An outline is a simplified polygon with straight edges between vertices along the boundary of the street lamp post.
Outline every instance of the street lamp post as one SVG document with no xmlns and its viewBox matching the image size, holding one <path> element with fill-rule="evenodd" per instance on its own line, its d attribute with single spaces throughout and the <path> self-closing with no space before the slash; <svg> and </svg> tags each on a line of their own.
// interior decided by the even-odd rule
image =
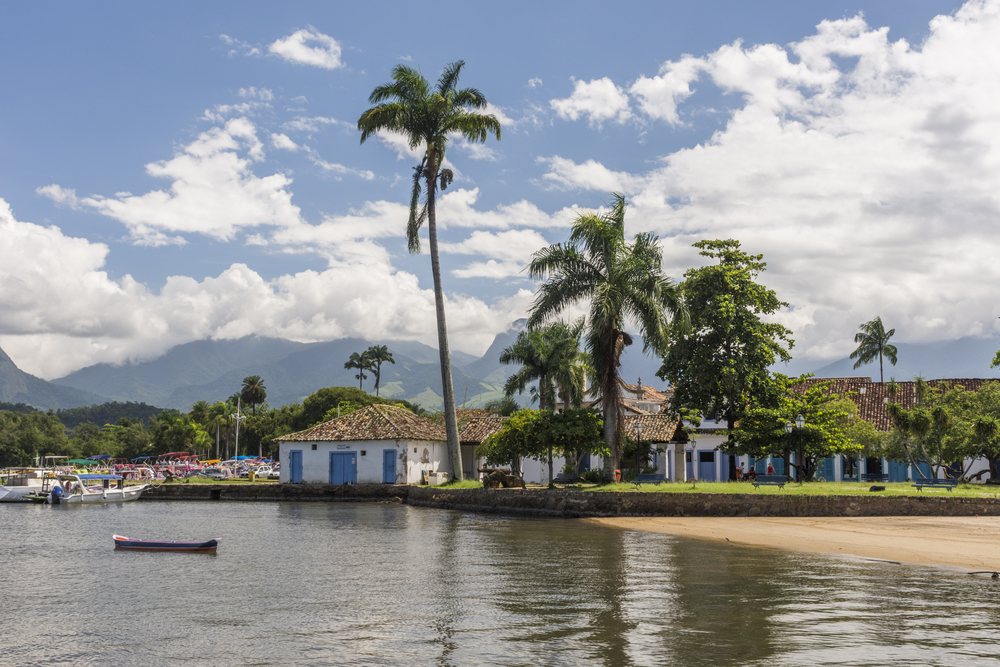
<svg viewBox="0 0 1000 667">
<path fill-rule="evenodd" d="M 789 454 L 791 450 L 790 439 L 790 435 L 793 429 L 793 425 L 792 422 L 786 422 L 784 427 L 786 434 L 786 458 L 789 458 Z M 788 473 L 790 469 L 789 463 L 786 459 L 786 477 L 789 477 Z"/>
<path fill-rule="evenodd" d="M 799 459 L 804 458 L 803 445 L 803 431 L 805 423 L 805 419 L 801 413 L 796 418 L 795 423 L 798 429 L 799 435 L 799 451 L 797 454 L 797 459 Z M 803 462 L 799 460 L 797 460 L 797 464 L 801 466 Z M 802 482 L 801 475 L 799 481 Z"/>
<path fill-rule="evenodd" d="M 236 437 L 234 459 L 238 459 L 238 453 L 239 433 L 240 423 L 245 420 L 245 416 L 241 415 L 241 402 L 238 398 L 238 403 L 237 412 L 232 415 L 236 423 Z"/>
<path fill-rule="evenodd" d="M 635 425 L 635 429 L 637 436 L 636 452 L 637 472 L 637 482 L 638 480 L 638 475 L 641 474 L 640 457 L 641 434 L 643 429 L 643 424 L 637 421 Z"/>
</svg>

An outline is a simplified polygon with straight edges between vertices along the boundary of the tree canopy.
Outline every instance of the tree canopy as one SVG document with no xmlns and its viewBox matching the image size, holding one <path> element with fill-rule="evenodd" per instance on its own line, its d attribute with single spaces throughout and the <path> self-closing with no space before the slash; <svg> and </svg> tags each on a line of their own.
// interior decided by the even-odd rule
<svg viewBox="0 0 1000 667">
<path fill-rule="evenodd" d="M 774 363 L 790 361 L 791 331 L 780 324 L 763 320 L 788 305 L 777 297 L 776 293 L 757 282 L 757 278 L 767 268 L 762 255 L 751 255 L 742 251 L 738 240 L 704 240 L 694 244 L 702 256 L 712 259 L 717 263 L 686 271 L 680 290 L 690 315 L 690 327 L 670 327 L 670 344 L 657 375 L 660 379 L 669 381 L 674 391 L 671 406 L 676 411 L 683 409 L 697 410 L 706 415 L 718 415 L 727 422 L 731 444 L 736 423 L 748 409 L 776 408 L 780 390 L 769 370 Z"/>
<path fill-rule="evenodd" d="M 528 328 L 533 329 L 578 302 L 589 302 L 586 345 L 602 397 L 605 437 L 610 454 L 605 459 L 605 479 L 610 481 L 621 455 L 622 436 L 618 427 L 621 421 L 622 385 L 618 372 L 622 350 L 633 342 L 632 336 L 625 331 L 626 323 L 636 325 L 644 342 L 643 352 L 664 356 L 669 345 L 668 330 L 672 318 L 687 323 L 687 316 L 679 290 L 663 271 L 661 252 L 656 235 L 640 233 L 630 243 L 625 236 L 625 197 L 614 193 L 612 206 L 603 213 L 584 211 L 575 219 L 568 243 L 551 245 L 535 253 L 529 266 L 530 278 L 546 280 L 539 287 L 528 320 Z"/>
</svg>

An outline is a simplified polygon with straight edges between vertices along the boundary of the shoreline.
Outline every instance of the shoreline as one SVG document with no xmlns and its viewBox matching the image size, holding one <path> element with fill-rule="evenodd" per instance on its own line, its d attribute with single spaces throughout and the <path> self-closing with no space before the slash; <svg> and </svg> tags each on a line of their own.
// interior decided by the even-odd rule
<svg viewBox="0 0 1000 667">
<path fill-rule="evenodd" d="M 587 518 L 588 522 L 625 530 L 639 530 L 758 547 L 887 561 L 902 564 L 951 567 L 975 571 L 1000 571 L 1000 517 L 924 517 L 639 517 Z"/>
</svg>

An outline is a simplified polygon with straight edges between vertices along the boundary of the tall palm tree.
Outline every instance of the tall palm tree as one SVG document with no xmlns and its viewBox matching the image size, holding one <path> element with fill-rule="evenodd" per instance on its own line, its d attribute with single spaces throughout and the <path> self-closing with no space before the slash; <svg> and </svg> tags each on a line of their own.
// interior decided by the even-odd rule
<svg viewBox="0 0 1000 667">
<path fill-rule="evenodd" d="M 369 350 L 361 353 L 352 353 L 348 361 L 344 363 L 344 368 L 350 370 L 355 369 L 359 371 L 354 377 L 359 380 L 359 389 L 363 389 L 363 380 L 368 378 L 364 371 L 372 371 L 372 363 L 369 354 Z"/>
<path fill-rule="evenodd" d="M 266 389 L 260 376 L 254 375 L 243 378 L 240 397 L 244 403 L 251 405 L 252 413 L 255 417 L 255 409 L 257 405 L 263 404 L 266 400 Z"/>
<path fill-rule="evenodd" d="M 385 345 L 372 345 L 366 352 L 373 366 L 372 371 L 375 377 L 376 396 L 378 397 L 379 393 L 381 369 L 381 364 L 384 362 L 395 364 L 392 354 Z"/>
<path fill-rule="evenodd" d="M 884 382 L 883 363 L 883 356 L 894 366 L 897 362 L 897 348 L 887 343 L 894 334 L 895 330 L 885 331 L 881 318 L 877 316 L 876 318 L 859 326 L 860 332 L 855 335 L 854 342 L 859 344 L 856 350 L 850 354 L 850 358 L 859 360 L 853 366 L 854 370 L 878 358 L 880 367 L 880 383 Z"/>
<path fill-rule="evenodd" d="M 427 221 L 435 299 L 448 451 L 454 479 L 462 480 L 462 470 L 451 368 L 437 238 L 435 197 L 438 186 L 443 190 L 453 181 L 453 171 L 443 167 L 448 138 L 460 135 L 470 142 L 484 142 L 491 133 L 498 141 L 502 132 L 495 115 L 476 112 L 487 107 L 487 101 L 481 92 L 473 88 L 458 89 L 457 85 L 464 60 L 446 65 L 434 89 L 420 71 L 401 64 L 392 69 L 391 82 L 376 87 L 368 99 L 372 107 L 363 113 L 358 122 L 362 144 L 380 130 L 403 135 L 412 149 L 420 149 L 424 154 L 420 164 L 414 169 L 407 234 L 410 253 L 418 253 L 420 249 L 419 228 Z M 422 207 L 420 203 L 422 187 L 426 187 L 426 201 Z"/>
<path fill-rule="evenodd" d="M 215 458 L 220 458 L 220 442 L 222 430 L 227 427 L 230 418 L 229 414 L 231 410 L 225 403 L 218 401 L 207 407 L 205 426 L 210 432 L 214 429 L 216 442 Z"/>
<path fill-rule="evenodd" d="M 624 329 L 627 321 L 636 324 L 644 341 L 644 352 L 664 356 L 668 345 L 667 330 L 672 319 L 679 318 L 686 325 L 688 317 L 677 286 L 663 273 L 657 236 L 646 233 L 638 234 L 630 244 L 625 237 L 625 200 L 622 194 L 614 194 L 612 207 L 606 213 L 584 212 L 576 218 L 568 243 L 554 244 L 535 253 L 529 267 L 529 275 L 535 279 L 549 279 L 541 284 L 528 319 L 528 328 L 535 328 L 547 319 L 579 301 L 590 301 L 586 346 L 592 360 L 596 379 L 595 389 L 602 395 L 605 439 L 611 454 L 605 461 L 604 479 L 610 481 L 620 460 L 622 440 L 620 431 L 622 382 L 618 374 L 621 352 L 634 341 Z"/>
</svg>

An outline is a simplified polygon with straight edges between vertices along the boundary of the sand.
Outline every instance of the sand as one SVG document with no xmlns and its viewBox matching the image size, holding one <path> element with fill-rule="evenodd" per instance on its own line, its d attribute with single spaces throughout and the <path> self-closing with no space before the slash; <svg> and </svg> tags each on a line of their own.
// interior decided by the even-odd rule
<svg viewBox="0 0 1000 667">
<path fill-rule="evenodd" d="M 1000 517 L 952 517 L 764 518 L 760 517 L 730 518 L 669 517 L 635 518 L 621 517 L 587 519 L 593 522 L 617 528 L 658 532 L 694 538 L 717 540 L 754 546 L 886 560 L 901 563 L 956 567 L 971 570 L 1000 570 Z"/>
</svg>

